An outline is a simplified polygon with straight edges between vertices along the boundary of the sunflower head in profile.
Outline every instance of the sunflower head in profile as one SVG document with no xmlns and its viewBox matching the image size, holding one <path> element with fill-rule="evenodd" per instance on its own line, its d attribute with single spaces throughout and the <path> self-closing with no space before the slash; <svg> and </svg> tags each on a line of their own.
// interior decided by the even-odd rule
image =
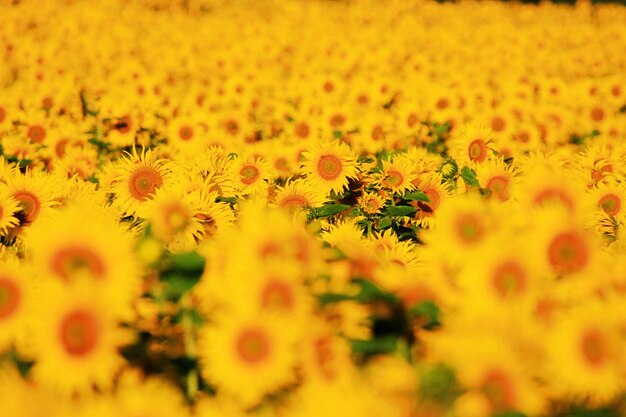
<svg viewBox="0 0 626 417">
<path fill-rule="evenodd" d="M 171 178 L 171 172 L 170 165 L 167 161 L 160 159 L 150 150 L 144 150 L 140 155 L 134 149 L 132 154 L 118 160 L 114 169 L 116 174 L 112 180 L 110 191 L 116 196 L 112 204 L 117 205 L 124 214 L 129 215 L 141 214 L 146 202 L 152 199 L 156 191 L 163 186 Z"/>
<path fill-rule="evenodd" d="M 316 141 L 303 155 L 305 159 L 303 166 L 303 170 L 309 181 L 314 187 L 326 193 L 332 192 L 341 193 L 348 184 L 350 178 L 355 178 L 357 174 L 356 158 L 350 149 L 346 144 L 335 141 Z"/>
</svg>

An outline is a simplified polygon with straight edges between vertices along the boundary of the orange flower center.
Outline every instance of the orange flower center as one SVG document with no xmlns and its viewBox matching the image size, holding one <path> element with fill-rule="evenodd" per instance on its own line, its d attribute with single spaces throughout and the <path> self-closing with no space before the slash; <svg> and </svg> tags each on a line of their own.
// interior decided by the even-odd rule
<svg viewBox="0 0 626 417">
<path fill-rule="evenodd" d="M 262 329 L 256 328 L 248 328 L 239 334 L 236 340 L 236 350 L 238 357 L 249 364 L 257 364 L 270 356 L 271 343 L 269 337 Z"/>
<path fill-rule="evenodd" d="M 190 140 L 193 138 L 194 134 L 193 129 L 188 126 L 184 126 L 179 129 L 179 136 L 181 140 L 186 141 Z"/>
<path fill-rule="evenodd" d="M 496 132 L 500 132 L 504 130 L 506 126 L 506 122 L 505 121 L 502 117 L 496 116 L 491 121 L 491 128 Z"/>
<path fill-rule="evenodd" d="M 512 261 L 508 261 L 501 264 L 495 271 L 493 278 L 493 285 L 499 295 L 503 298 L 510 296 L 518 295 L 524 291 L 526 286 L 526 274 L 522 267 L 518 264 Z"/>
<path fill-rule="evenodd" d="M 31 141 L 35 143 L 40 143 L 44 140 L 46 136 L 46 132 L 42 125 L 34 125 L 29 127 L 28 132 L 27 134 Z"/>
<path fill-rule="evenodd" d="M 106 271 L 105 265 L 100 256 L 91 249 L 87 247 L 73 246 L 66 246 L 59 250 L 51 260 L 51 268 L 54 273 L 66 280 L 70 279 L 78 273 L 85 272 L 90 276 L 97 279 L 103 278 Z"/>
<path fill-rule="evenodd" d="M 305 122 L 302 122 L 298 123 L 295 129 L 296 136 L 303 139 L 307 138 L 309 136 L 310 130 L 308 126 Z"/>
<path fill-rule="evenodd" d="M 552 201 L 557 201 L 561 203 L 566 206 L 569 210 L 573 210 L 574 203 L 571 197 L 566 193 L 562 190 L 557 188 L 547 188 L 537 193 L 533 201 L 535 205 L 541 205 L 547 202 Z"/>
<path fill-rule="evenodd" d="M 497 198 L 502 201 L 507 200 L 509 196 L 508 193 L 509 180 L 508 176 L 503 175 L 499 175 L 491 178 L 487 181 L 486 188 L 490 190 L 492 196 Z"/>
<path fill-rule="evenodd" d="M 387 174 L 385 181 L 390 188 L 399 187 L 403 184 L 404 180 L 403 176 L 399 171 L 395 170 L 390 170 Z"/>
<path fill-rule="evenodd" d="M 477 162 L 482 162 L 486 158 L 487 154 L 487 147 L 485 141 L 481 139 L 475 139 L 469 146 L 468 151 L 468 155 L 471 160 Z"/>
<path fill-rule="evenodd" d="M 600 207 L 604 210 L 604 212 L 611 216 L 614 216 L 618 214 L 621 208 L 621 202 L 620 198 L 616 195 L 611 193 L 612 194 L 607 194 L 601 197 L 598 203 Z"/>
<path fill-rule="evenodd" d="M 64 316 L 60 325 L 60 337 L 61 343 L 66 352 L 73 356 L 84 356 L 92 352 L 95 348 L 100 338 L 100 324 L 98 319 L 90 312 L 86 310 L 76 310 Z"/>
<path fill-rule="evenodd" d="M 317 164 L 318 172 L 321 178 L 325 180 L 330 181 L 334 180 L 338 178 L 342 171 L 342 163 L 339 157 L 330 154 L 326 154 L 321 156 Z"/>
<path fill-rule="evenodd" d="M 165 207 L 163 213 L 163 218 L 165 223 L 169 229 L 170 233 L 175 233 L 181 231 L 185 229 L 191 216 L 191 215 L 186 207 L 182 205 L 177 203 L 173 203 Z"/>
<path fill-rule="evenodd" d="M 515 388 L 512 379 L 504 373 L 498 370 L 493 370 L 486 375 L 482 387 L 483 391 L 489 400 L 495 412 L 496 411 L 515 409 L 516 401 Z"/>
<path fill-rule="evenodd" d="M 554 237 L 551 242 L 548 249 L 548 258 L 550 263 L 556 272 L 561 273 L 570 273 L 582 270 L 588 262 L 589 256 L 587 245 L 583 238 L 579 234 L 572 232 L 564 232 Z"/>
<path fill-rule="evenodd" d="M 304 207 L 310 205 L 306 198 L 300 195 L 290 195 L 281 199 L 279 206 L 286 209 L 290 209 Z"/>
<path fill-rule="evenodd" d="M 465 243 L 469 244 L 473 244 L 481 240 L 483 236 L 484 232 L 482 223 L 479 217 L 473 214 L 466 214 L 458 217 L 456 224 L 457 228 L 456 229 L 458 237 Z"/>
<path fill-rule="evenodd" d="M 279 280 L 273 280 L 268 282 L 263 289 L 261 297 L 261 303 L 262 307 L 267 309 L 288 311 L 292 309 L 294 304 L 294 298 L 291 287 L 286 283 Z"/>
<path fill-rule="evenodd" d="M 24 215 L 27 224 L 29 224 L 36 220 L 41 209 L 41 205 L 40 201 L 35 194 L 28 191 L 20 191 L 13 194 L 13 198 L 17 201 Z"/>
<path fill-rule="evenodd" d="M 17 310 L 20 303 L 21 297 L 21 293 L 14 280 L 8 278 L 0 278 L 0 321 L 9 317 Z"/>
<path fill-rule="evenodd" d="M 580 342 L 581 352 L 585 360 L 592 366 L 600 366 L 608 360 L 610 356 L 610 350 L 605 335 L 598 330 L 592 329 L 583 334 Z"/>
<path fill-rule="evenodd" d="M 162 185 L 162 176 L 155 168 L 144 166 L 136 169 L 131 176 L 129 183 L 129 189 L 131 196 L 137 200 L 142 201 L 148 200 L 153 193 Z"/>
<path fill-rule="evenodd" d="M 251 164 L 246 164 L 240 169 L 239 173 L 241 177 L 241 182 L 246 185 L 249 185 L 253 183 L 258 179 L 260 175 L 260 171 L 255 165 Z"/>
<path fill-rule="evenodd" d="M 0 123 L 4 122 L 4 121 L 6 118 L 6 110 L 2 107 L 0 105 Z"/>
</svg>

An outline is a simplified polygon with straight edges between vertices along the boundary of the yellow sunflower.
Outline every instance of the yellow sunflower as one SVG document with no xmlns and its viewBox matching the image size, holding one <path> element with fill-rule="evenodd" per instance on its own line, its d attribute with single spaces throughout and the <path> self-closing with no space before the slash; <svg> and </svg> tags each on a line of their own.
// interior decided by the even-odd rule
<svg viewBox="0 0 626 417">
<path fill-rule="evenodd" d="M 127 215 L 137 214 L 141 215 L 141 211 L 145 204 L 154 197 L 154 193 L 168 182 L 171 173 L 170 166 L 166 161 L 157 158 L 155 154 L 150 150 L 145 150 L 139 155 L 134 148 L 132 154 L 118 160 L 115 166 L 115 176 L 112 182 L 110 190 L 115 196 L 113 204 L 117 206 Z"/>
<path fill-rule="evenodd" d="M 491 146 L 493 138 L 493 131 L 484 125 L 471 123 L 463 127 L 453 138 L 449 146 L 451 156 L 460 164 L 479 164 L 484 162 L 494 155 Z"/>
<path fill-rule="evenodd" d="M 204 228 L 199 217 L 202 213 L 200 195 L 199 191 L 185 194 L 159 188 L 155 193 L 154 198 L 147 203 L 145 209 L 145 218 L 150 224 L 151 230 L 155 237 L 165 243 L 171 251 L 191 251 L 204 235 Z"/>
<path fill-rule="evenodd" d="M 325 193 L 314 187 L 305 179 L 298 179 L 296 180 L 288 181 L 284 187 L 278 187 L 275 198 L 275 203 L 280 207 L 288 211 L 292 211 L 309 207 L 320 207 L 325 201 Z"/>
<path fill-rule="evenodd" d="M 303 165 L 304 172 L 312 185 L 317 188 L 327 193 L 332 191 L 339 194 L 348 184 L 349 178 L 355 178 L 358 171 L 356 164 L 356 159 L 350 149 L 346 144 L 335 141 L 317 141 L 304 153 L 305 161 Z"/>
<path fill-rule="evenodd" d="M 106 389 L 112 385 L 114 376 L 123 361 L 118 349 L 123 345 L 132 341 L 126 332 L 118 326 L 116 317 L 112 314 L 108 299 L 101 296 L 98 286 L 91 282 L 84 281 L 71 287 L 46 286 L 46 302 L 39 303 L 34 313 L 32 334 L 33 342 L 33 349 L 38 360 L 32 370 L 33 379 L 43 385 L 52 387 L 68 394 L 86 392 L 90 392 L 93 386 Z"/>
<path fill-rule="evenodd" d="M 226 319 L 202 328 L 199 353 L 204 377 L 216 386 L 221 393 L 247 407 L 258 404 L 264 397 L 295 381 L 294 367 L 296 363 L 295 340 L 291 332 L 285 331 L 290 328 L 282 326 L 278 318 L 261 314 L 251 317 L 231 315 Z"/>
<path fill-rule="evenodd" d="M 394 193 L 402 195 L 407 191 L 414 189 L 415 185 L 413 183 L 417 176 L 413 170 L 413 166 L 409 158 L 400 156 L 395 158 L 391 162 L 386 160 L 382 162 L 382 171 L 377 177 L 374 183 L 379 185 L 386 189 L 390 190 Z"/>
<path fill-rule="evenodd" d="M 20 226 L 27 226 L 33 223 L 42 216 L 49 212 L 49 209 L 55 205 L 56 190 L 58 190 L 58 177 L 38 171 L 29 171 L 23 174 L 18 171 L 12 171 L 7 178 L 7 186 L 8 192 L 13 199 L 17 201 L 20 208 L 17 218 L 20 220 Z"/>
<path fill-rule="evenodd" d="M 34 294 L 32 290 L 32 271 L 25 263 L 21 263 L 15 258 L 9 258 L 0 261 L 0 351 L 3 351 L 13 343 L 22 341 L 27 329 L 29 322 L 29 317 L 32 312 Z"/>
<path fill-rule="evenodd" d="M 0 183 L 0 236 L 5 235 L 9 229 L 19 225 L 19 220 L 17 216 L 20 209 L 18 202 L 10 195 L 5 185 Z"/>
<path fill-rule="evenodd" d="M 139 293 L 139 272 L 133 252 L 133 241 L 131 235 L 127 232 L 103 209 L 88 202 L 67 205 L 50 217 L 43 219 L 29 230 L 25 240 L 26 250 L 35 270 L 42 280 L 49 278 L 56 281 L 71 284 L 84 279 L 91 281 L 103 291 L 103 296 L 110 304 L 108 308 L 116 312 L 125 311 L 129 306 L 128 302 Z"/>
</svg>

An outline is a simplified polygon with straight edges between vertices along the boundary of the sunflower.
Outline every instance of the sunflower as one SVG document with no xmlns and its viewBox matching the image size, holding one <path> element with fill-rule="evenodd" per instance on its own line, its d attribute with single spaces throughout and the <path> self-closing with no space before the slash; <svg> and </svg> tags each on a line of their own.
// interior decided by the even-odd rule
<svg viewBox="0 0 626 417">
<path fill-rule="evenodd" d="M 21 263 L 15 258 L 0 260 L 0 330 L 0 351 L 3 351 L 13 343 L 22 341 L 29 323 L 29 318 L 33 304 L 32 277 L 32 271 L 25 263 Z"/>
<path fill-rule="evenodd" d="M 167 184 L 170 179 L 171 173 L 170 164 L 163 160 L 157 158 L 155 154 L 150 150 L 145 150 L 139 155 L 134 148 L 133 153 L 124 158 L 119 159 L 114 167 L 115 172 L 115 176 L 112 182 L 110 190 L 115 196 L 114 205 L 118 206 L 126 215 L 141 214 L 146 202 L 152 199 L 156 190 Z"/>
<path fill-rule="evenodd" d="M 304 153 L 305 161 L 303 165 L 304 172 L 312 185 L 322 191 L 340 193 L 348 184 L 349 178 L 355 178 L 357 172 L 356 159 L 348 146 L 342 143 L 334 141 L 317 141 Z"/>
<path fill-rule="evenodd" d="M 10 195 L 5 185 L 0 183 L 0 236 L 5 235 L 9 229 L 19 225 L 19 220 L 17 216 L 20 209 L 18 202 Z"/>
<path fill-rule="evenodd" d="M 123 417 L 146 416 L 161 417 L 178 416 L 185 417 L 191 414 L 189 408 L 185 403 L 183 396 L 179 390 L 165 381 L 154 377 L 143 380 L 134 374 L 123 374 L 115 394 L 106 398 L 105 411 L 100 417 Z"/>
<path fill-rule="evenodd" d="M 98 286 L 103 292 L 103 297 L 110 297 L 108 309 L 118 312 L 126 310 L 131 299 L 137 295 L 139 290 L 139 273 L 133 253 L 133 243 L 130 235 L 103 209 L 88 202 L 69 204 L 31 228 L 25 238 L 25 245 L 28 256 L 32 260 L 35 270 L 42 280 L 48 278 L 68 285 L 86 279 Z"/>
<path fill-rule="evenodd" d="M 382 170 L 374 182 L 382 187 L 400 195 L 415 188 L 413 182 L 417 177 L 413 171 L 412 161 L 408 157 L 397 156 L 391 162 L 387 160 L 382 162 Z"/>
<path fill-rule="evenodd" d="M 184 194 L 164 189 L 158 189 L 153 198 L 145 205 L 145 219 L 150 223 L 151 231 L 155 237 L 165 243 L 171 251 L 190 251 L 196 246 L 197 242 L 204 237 L 204 228 L 199 217 L 203 213 L 201 207 L 202 202 L 199 191 Z"/>
<path fill-rule="evenodd" d="M 460 164 L 479 164 L 484 162 L 492 156 L 492 151 L 491 144 L 493 136 L 493 131 L 484 125 L 471 123 L 463 127 L 453 138 L 449 146 L 451 155 Z"/>
<path fill-rule="evenodd" d="M 308 180 L 304 179 L 296 179 L 287 182 L 284 187 L 278 187 L 275 199 L 275 203 L 280 207 L 288 211 L 292 211 L 310 207 L 320 207 L 325 201 L 325 194 L 321 192 L 310 184 Z"/>
<path fill-rule="evenodd" d="M 380 213 L 386 202 L 386 198 L 377 193 L 370 193 L 364 192 L 357 200 L 359 205 L 362 210 L 366 213 L 371 215 Z"/>
<path fill-rule="evenodd" d="M 215 384 L 222 394 L 235 400 L 247 407 L 258 404 L 264 397 L 295 381 L 295 340 L 288 327 L 284 327 L 277 317 L 258 314 L 252 317 L 233 315 L 212 325 L 205 326 L 201 331 L 199 352 L 203 374 L 208 381 Z"/>
<path fill-rule="evenodd" d="M 39 303 L 34 313 L 32 334 L 33 342 L 33 349 L 38 360 L 32 370 L 34 380 L 46 386 L 52 387 L 68 394 L 79 392 L 90 392 L 93 386 L 106 388 L 111 386 L 115 374 L 124 361 L 117 350 L 123 345 L 131 341 L 125 331 L 118 327 L 116 318 L 112 313 L 109 303 L 110 298 L 100 296 L 99 287 L 92 282 L 85 281 L 71 287 L 46 286 L 46 302 Z"/>
<path fill-rule="evenodd" d="M 58 177 L 38 171 L 29 171 L 22 175 L 19 171 L 13 171 L 7 178 L 7 189 L 9 194 L 18 204 L 20 208 L 17 216 L 20 221 L 20 226 L 27 226 L 32 224 L 41 217 L 46 215 L 49 211 L 56 203 L 54 200 L 56 196 L 54 190 L 58 190 Z"/>
<path fill-rule="evenodd" d="M 243 195 L 256 194 L 262 194 L 267 192 L 268 182 L 271 176 L 270 167 L 263 157 L 237 157 L 230 162 L 229 171 L 228 171 L 237 191 Z"/>
<path fill-rule="evenodd" d="M 519 182 L 516 175 L 516 168 L 510 164 L 505 163 L 501 158 L 496 158 L 485 162 L 476 166 L 476 177 L 479 183 L 484 188 L 489 191 L 489 198 L 500 202 L 509 201 L 511 194 L 511 189 Z"/>
<path fill-rule="evenodd" d="M 603 405 L 618 395 L 624 389 L 623 374 L 624 370 L 623 343 L 616 325 L 617 311 L 604 304 L 588 301 L 573 309 L 561 312 L 546 332 L 546 360 L 544 364 L 551 390 L 565 398 L 581 400 L 586 398 L 594 405 Z"/>
</svg>

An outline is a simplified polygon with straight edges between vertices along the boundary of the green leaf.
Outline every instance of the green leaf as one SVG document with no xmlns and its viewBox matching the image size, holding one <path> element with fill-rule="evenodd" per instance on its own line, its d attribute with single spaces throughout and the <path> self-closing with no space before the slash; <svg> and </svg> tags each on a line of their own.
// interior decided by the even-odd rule
<svg viewBox="0 0 626 417">
<path fill-rule="evenodd" d="M 466 166 L 465 166 L 461 169 L 460 174 L 461 176 L 467 186 L 475 187 L 479 187 L 479 183 L 476 177 L 476 175 L 474 171 L 470 168 Z"/>
<path fill-rule="evenodd" d="M 407 312 L 413 317 L 425 317 L 427 320 L 426 324 L 423 327 L 427 329 L 431 329 L 440 325 L 439 316 L 440 318 L 440 311 L 437 305 L 430 300 L 426 300 L 418 303 L 411 307 Z"/>
<path fill-rule="evenodd" d="M 397 341 L 395 337 L 386 337 L 384 338 L 380 338 L 369 340 L 356 340 L 352 339 L 350 342 L 353 352 L 360 353 L 364 355 L 369 355 L 393 352 L 396 348 L 396 343 Z"/>
<path fill-rule="evenodd" d="M 201 274 L 188 274 L 177 272 L 170 272 L 168 273 L 161 274 L 161 280 L 167 283 L 165 294 L 168 299 L 175 300 L 179 299 L 196 285 L 200 278 Z"/>
<path fill-rule="evenodd" d="M 194 272 L 198 271 L 203 272 L 205 264 L 205 260 L 202 256 L 195 252 L 189 252 L 187 253 L 183 253 L 172 256 L 172 265 L 174 270 L 186 272 Z"/>
<path fill-rule="evenodd" d="M 368 280 L 359 278 L 354 281 L 362 288 L 356 298 L 357 300 L 363 303 L 367 303 L 371 301 L 376 299 L 383 300 L 393 303 L 397 302 L 398 300 L 396 296 L 390 293 L 385 291 L 372 282 Z"/>
<path fill-rule="evenodd" d="M 391 226 L 392 225 L 392 221 L 390 217 L 386 216 L 382 218 L 381 218 L 378 223 L 378 229 L 380 230 L 385 229 Z"/>
<path fill-rule="evenodd" d="M 497 414 L 496 413 L 494 417 L 527 417 L 526 414 L 516 411 L 507 411 L 503 412 Z"/>
<path fill-rule="evenodd" d="M 404 198 L 407 200 L 414 201 L 426 202 L 430 202 L 430 200 L 428 196 L 424 192 L 417 190 L 416 191 L 410 192 L 405 194 Z"/>
<path fill-rule="evenodd" d="M 333 131 L 333 137 L 336 139 L 341 139 L 343 136 L 342 132 L 340 131 Z"/>
<path fill-rule="evenodd" d="M 318 300 L 322 306 L 348 300 L 353 300 L 355 297 L 344 294 L 332 293 L 324 293 L 317 296 Z"/>
<path fill-rule="evenodd" d="M 331 205 L 328 205 L 312 209 L 312 214 L 314 218 L 323 218 L 333 216 L 351 207 L 349 205 L 341 204 L 335 204 Z"/>
<path fill-rule="evenodd" d="M 458 394 L 458 387 L 454 370 L 446 365 L 442 364 L 436 364 L 431 366 L 430 366 L 421 372 L 420 379 L 420 396 L 425 399 L 430 399 L 442 402 L 446 402 L 451 400 Z"/>
<path fill-rule="evenodd" d="M 386 215 L 391 216 L 399 217 L 404 216 L 408 216 L 413 214 L 417 211 L 414 207 L 410 206 L 390 206 L 386 208 L 385 213 Z"/>
<path fill-rule="evenodd" d="M 230 197 L 218 196 L 217 198 L 216 196 L 215 202 L 225 202 L 230 204 L 234 204 L 237 203 L 237 198 L 235 197 Z"/>
</svg>

